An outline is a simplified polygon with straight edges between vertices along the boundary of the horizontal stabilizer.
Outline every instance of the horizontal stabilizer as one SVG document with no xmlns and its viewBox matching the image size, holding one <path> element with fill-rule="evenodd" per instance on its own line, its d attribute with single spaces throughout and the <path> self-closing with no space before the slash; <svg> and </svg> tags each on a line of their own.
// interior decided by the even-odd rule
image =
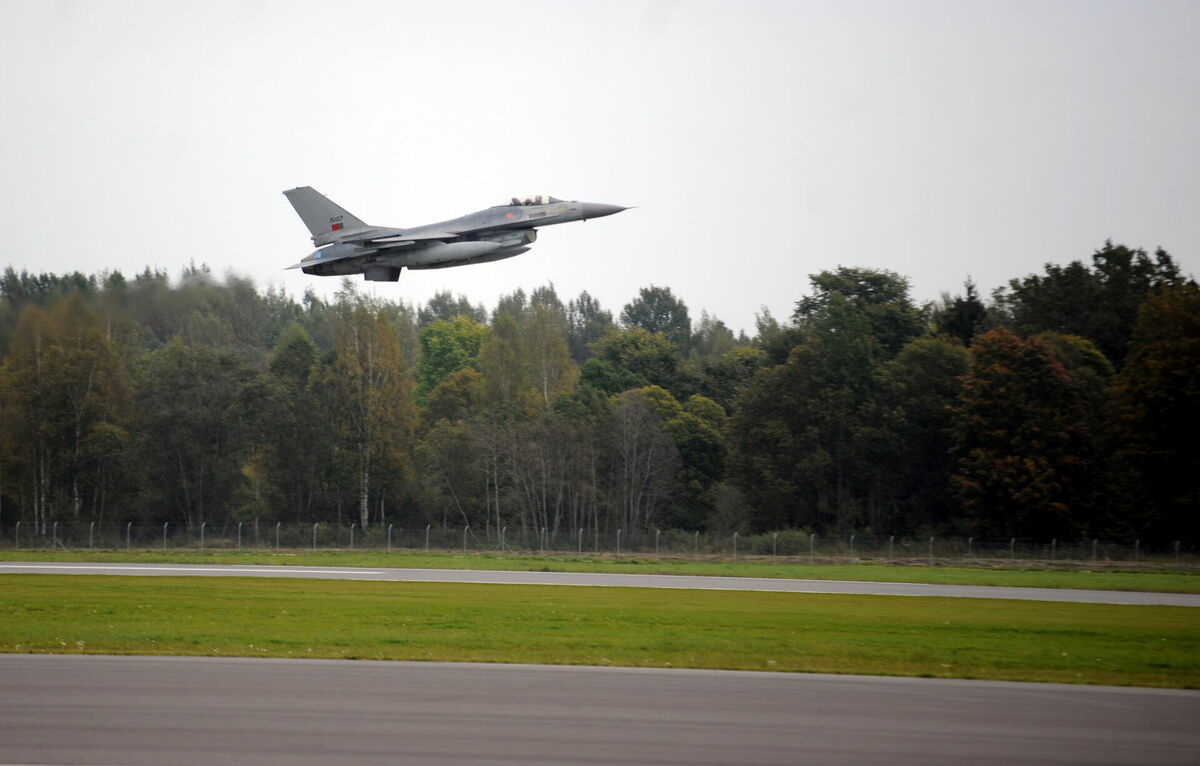
<svg viewBox="0 0 1200 766">
<path fill-rule="evenodd" d="M 289 266 L 284 269 L 305 268 L 335 261 L 339 261 L 364 255 L 364 251 L 352 245 L 346 244 L 335 244 L 315 251 L 299 263 Z"/>
</svg>

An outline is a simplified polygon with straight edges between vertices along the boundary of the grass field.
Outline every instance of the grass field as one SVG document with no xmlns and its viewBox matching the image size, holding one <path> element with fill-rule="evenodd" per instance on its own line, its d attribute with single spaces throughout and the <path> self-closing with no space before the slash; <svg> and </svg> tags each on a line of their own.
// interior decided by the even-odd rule
<svg viewBox="0 0 1200 766">
<path fill-rule="evenodd" d="M 274 553 L 270 552 L 159 552 L 143 551 L 41 552 L 0 550 L 0 561 L 45 561 L 299 565 L 349 567 L 385 567 L 674 574 L 977 585 L 1200 593 L 1200 572 L 1130 571 L 1109 569 L 972 566 L 919 566 L 872 563 L 840 564 L 774 563 L 770 561 L 715 561 L 636 557 L 521 556 L 486 554 L 348 552 L 336 551 Z"/>
<path fill-rule="evenodd" d="M 0 652 L 22 652 L 355 658 L 744 669 L 970 678 L 1200 688 L 1200 609 L 986 600 L 613 588 L 358 582 L 279 579 L 5 575 L 0 576 Z"/>
</svg>

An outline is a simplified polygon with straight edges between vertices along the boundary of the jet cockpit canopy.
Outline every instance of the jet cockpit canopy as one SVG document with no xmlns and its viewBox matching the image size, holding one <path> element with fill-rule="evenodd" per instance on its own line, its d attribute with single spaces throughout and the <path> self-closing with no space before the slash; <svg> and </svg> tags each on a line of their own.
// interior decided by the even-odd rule
<svg viewBox="0 0 1200 766">
<path fill-rule="evenodd" d="M 542 205 L 563 202 L 563 200 L 557 198 L 549 195 L 528 195 L 524 196 L 516 196 L 511 198 L 511 205 L 526 206 Z"/>
</svg>

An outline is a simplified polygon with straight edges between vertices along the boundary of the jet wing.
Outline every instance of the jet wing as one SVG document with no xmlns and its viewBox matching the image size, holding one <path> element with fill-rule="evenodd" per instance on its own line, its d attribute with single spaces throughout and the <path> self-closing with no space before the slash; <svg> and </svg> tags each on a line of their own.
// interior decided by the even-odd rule
<svg viewBox="0 0 1200 766">
<path fill-rule="evenodd" d="M 384 243 L 394 241 L 420 241 L 452 239 L 457 238 L 458 234 L 442 230 L 422 232 L 414 231 L 405 231 L 401 229 L 365 229 L 360 232 L 350 231 L 337 238 L 340 243 L 367 244 Z"/>
<path fill-rule="evenodd" d="M 459 234 L 443 231 L 435 232 L 395 234 L 384 237 L 370 237 L 359 239 L 348 239 L 342 241 L 355 243 L 363 248 L 371 250 L 380 250 L 411 246 L 420 243 L 435 241 L 451 241 L 459 238 Z"/>
<path fill-rule="evenodd" d="M 382 227 L 362 227 L 362 228 L 346 230 L 342 229 L 322 233 L 313 237 L 314 244 L 320 247 L 332 244 L 345 244 L 371 246 L 376 242 L 450 240 L 459 237 L 456 233 L 443 230 L 410 230 Z"/>
</svg>

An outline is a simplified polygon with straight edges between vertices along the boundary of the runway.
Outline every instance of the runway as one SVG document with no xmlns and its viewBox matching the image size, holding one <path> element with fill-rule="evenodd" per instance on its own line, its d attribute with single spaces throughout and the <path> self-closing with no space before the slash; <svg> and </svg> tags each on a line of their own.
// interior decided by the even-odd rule
<svg viewBox="0 0 1200 766">
<path fill-rule="evenodd" d="M 983 598 L 1090 603 L 1200 607 L 1200 594 L 1187 594 L 989 586 L 942 585 L 932 584 L 669 575 L 386 568 L 346 568 L 290 566 L 149 564 L 111 564 L 20 562 L 0 562 L 0 573 L 93 574 L 146 576 L 199 576 L 280 577 L 409 582 L 442 582 L 668 588 L 869 595 Z"/>
<path fill-rule="evenodd" d="M 334 763 L 375 764 L 704 764 L 887 763 L 1194 764 L 1200 749 L 1200 693 L 1190 691 L 899 678 L 651 669 L 351 661 L 52 655 L 0 655 L 0 763 L 189 766 L 214 763 L 309 765 Z"/>
</svg>

